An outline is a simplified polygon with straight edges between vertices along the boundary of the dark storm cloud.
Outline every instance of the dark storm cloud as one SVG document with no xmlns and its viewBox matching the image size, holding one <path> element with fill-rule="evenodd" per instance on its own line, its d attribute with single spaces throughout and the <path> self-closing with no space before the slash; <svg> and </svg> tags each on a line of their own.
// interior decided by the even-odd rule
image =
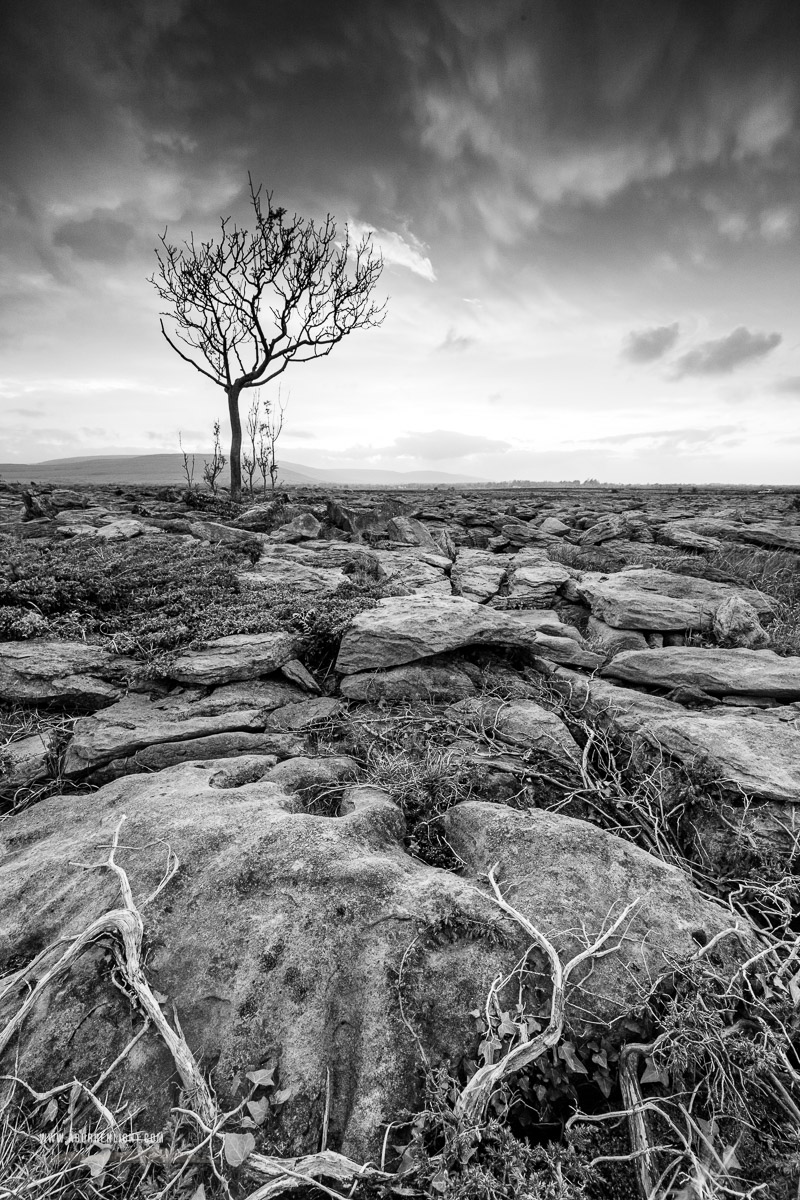
<svg viewBox="0 0 800 1200">
<path fill-rule="evenodd" d="M 765 357 L 783 341 L 781 333 L 752 333 L 741 325 L 725 337 L 705 342 L 682 355 L 676 362 L 674 378 L 679 379 L 689 375 L 703 375 L 726 374 L 747 363 Z"/>
<path fill-rule="evenodd" d="M 88 221 L 93 210 L 129 202 L 129 218 L 148 231 L 162 221 L 193 220 L 235 204 L 248 168 L 294 206 L 350 208 L 352 216 L 395 230 L 408 218 L 420 237 L 481 235 L 476 255 L 503 252 L 528 236 L 572 236 L 582 206 L 604 211 L 610 226 L 624 227 L 620 207 L 629 189 L 656 188 L 664 227 L 688 206 L 714 230 L 720 217 L 671 185 L 702 170 L 706 187 L 735 178 L 745 187 L 750 162 L 768 158 L 773 172 L 764 187 L 786 188 L 795 168 L 780 151 L 794 135 L 800 46 L 800 7 L 777 0 L 712 0 L 694 5 L 675 0 L 639 5 L 616 0 L 563 3 L 552 0 L 432 0 L 427 6 L 405 0 L 267 6 L 256 0 L 136 0 L 124 5 L 29 0 L 16 6 L 0 64 L 6 84 L 4 165 L 26 194 L 41 197 L 69 176 L 70 221 Z M 548 215 L 561 207 L 569 214 L 560 225 Z"/>
<path fill-rule="evenodd" d="M 53 240 L 55 245 L 69 247 L 78 257 L 88 261 L 103 263 L 118 263 L 126 257 L 128 248 L 135 235 L 135 231 L 131 225 L 106 214 L 98 213 L 85 220 L 67 222 L 55 230 Z"/>
<path fill-rule="evenodd" d="M 670 325 L 638 331 L 632 331 L 627 337 L 622 353 L 625 358 L 634 363 L 647 363 L 657 360 L 675 346 L 679 336 L 679 323 L 675 322 Z"/>
</svg>

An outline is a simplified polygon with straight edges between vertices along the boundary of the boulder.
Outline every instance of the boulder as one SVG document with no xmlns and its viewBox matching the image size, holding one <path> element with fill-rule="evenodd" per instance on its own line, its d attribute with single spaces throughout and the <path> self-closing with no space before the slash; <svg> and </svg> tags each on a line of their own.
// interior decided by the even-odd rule
<svg viewBox="0 0 800 1200">
<path fill-rule="evenodd" d="M 449 558 L 443 556 L 437 547 L 435 553 L 420 547 L 409 547 L 399 550 L 378 550 L 374 552 L 382 582 L 391 585 L 396 594 L 407 595 L 417 594 L 436 596 L 449 596 L 451 592 L 450 580 L 444 572 L 452 567 Z"/>
<path fill-rule="evenodd" d="M 530 945 L 527 936 L 486 894 L 485 874 L 495 862 L 504 895 L 569 957 L 600 934 L 625 903 L 636 902 L 617 947 L 576 976 L 567 1019 L 581 1031 L 593 1019 L 616 1019 L 668 964 L 679 961 L 731 923 L 730 914 L 698 895 L 681 872 L 590 824 L 545 811 L 516 812 L 497 804 L 459 804 L 445 815 L 446 837 L 465 863 L 465 878 L 407 855 L 402 814 L 378 788 L 330 786 L 309 813 L 307 771 L 252 759 L 185 765 L 113 782 L 91 795 L 54 797 L 0 826 L 0 971 L 26 963 L 46 945 L 78 933 L 121 902 L 106 873 L 79 865 L 103 862 L 124 814 L 117 861 L 129 875 L 133 895 L 141 903 L 163 879 L 167 845 L 180 863 L 176 876 L 142 910 L 146 934 L 155 931 L 146 956 L 144 972 L 206 1071 L 223 1111 L 236 1107 L 248 1090 L 247 1072 L 275 1068 L 268 1120 L 254 1132 L 259 1150 L 293 1156 L 318 1149 L 329 1095 L 328 1143 L 360 1161 L 379 1159 L 387 1125 L 420 1100 L 420 1061 L 456 1064 L 475 1049 L 473 1009 L 482 1008 L 494 978 L 510 974 Z M 0 1065 L 41 1089 L 96 1076 L 112 1064 L 142 1025 L 141 1016 L 113 981 L 111 965 L 99 949 L 87 951 L 36 1003 Z M 151 1028 L 109 1076 L 103 1092 L 112 1111 L 123 1092 L 142 1131 L 161 1131 L 179 1092 L 174 1065 Z M 19 1003 L 26 989 L 10 985 L 3 1004 Z M 41 972 L 64 947 L 42 957 Z M 736 943 L 727 939 L 720 953 L 732 953 Z M 518 998 L 516 978 L 506 1001 Z M 337 781 L 351 769 L 343 759 Z"/>
<path fill-rule="evenodd" d="M 453 566 L 450 577 L 453 593 L 481 603 L 488 601 L 497 594 L 506 579 L 506 563 L 499 559 L 497 555 L 476 549 L 460 548 Z"/>
<path fill-rule="evenodd" d="M 760 649 L 770 644 L 770 636 L 762 626 L 755 608 L 739 595 L 732 595 L 722 602 L 715 612 L 712 625 L 714 637 L 720 646 L 738 648 Z"/>
<path fill-rule="evenodd" d="M 715 613 L 720 604 L 735 593 L 753 606 L 760 615 L 772 612 L 772 603 L 762 593 L 700 578 L 676 574 L 656 569 L 628 569 L 613 574 L 585 573 L 575 585 L 579 595 L 590 607 L 594 616 L 615 628 L 662 631 L 677 630 L 711 630 Z"/>
<path fill-rule="evenodd" d="M 640 511 L 630 511 L 632 512 L 609 514 L 587 528 L 581 535 L 579 541 L 581 545 L 598 545 L 610 540 L 622 539 L 627 541 L 648 543 L 653 541 L 653 534 L 648 524 L 644 513 Z"/>
<path fill-rule="evenodd" d="M 581 763 L 581 751 L 565 724 L 557 715 L 531 699 L 519 699 L 503 702 L 487 698 L 464 699 L 447 709 L 448 718 L 456 722 L 474 723 L 502 741 L 531 750 L 547 753 L 553 758 Z"/>
<path fill-rule="evenodd" d="M 322 525 L 311 512 L 305 512 L 298 515 L 288 522 L 280 526 L 272 533 L 268 535 L 269 540 L 281 542 L 299 542 L 304 540 L 315 539 L 319 537 L 322 531 Z"/>
<path fill-rule="evenodd" d="M 571 577 L 570 571 L 560 563 L 552 562 L 543 550 L 525 549 L 514 555 L 508 567 L 508 597 L 517 603 L 532 607 L 547 608 L 553 603 L 559 590 Z"/>
<path fill-rule="evenodd" d="M 113 655 L 100 647 L 82 642 L 53 641 L 30 639 L 20 641 L 0 642 L 0 701 L 19 703 L 51 705 L 78 711 L 92 711 L 114 703 L 122 694 L 124 680 L 137 666 L 132 660 Z"/>
<path fill-rule="evenodd" d="M 273 762 L 303 754 L 305 748 L 303 742 L 287 734 L 270 732 L 266 733 L 232 731 L 191 738 L 183 741 L 155 743 L 122 758 L 116 758 L 94 769 L 86 778 L 91 784 L 102 784 L 125 775 L 157 771 L 182 763 L 235 758 L 250 756 L 270 757 Z"/>
<path fill-rule="evenodd" d="M 391 540 L 406 545 L 419 546 L 435 554 L 442 554 L 442 549 L 434 540 L 426 526 L 419 520 L 404 516 L 398 516 L 389 520 L 386 527 L 387 534 Z"/>
<path fill-rule="evenodd" d="M 563 654 L 576 665 L 593 668 L 602 664 L 602 658 L 581 649 L 571 638 L 551 638 L 532 629 L 510 612 L 496 610 L 461 597 L 442 595 L 421 595 L 407 597 L 392 597 L 379 601 L 375 608 L 359 613 L 344 634 L 336 664 L 338 673 L 348 675 L 400 665 L 470 645 L 504 645 L 524 647 L 543 657 L 550 657 L 553 652 Z"/>
<path fill-rule="evenodd" d="M 565 623 L 556 611 L 552 609 L 526 608 L 509 607 L 507 611 L 511 612 L 515 620 L 521 625 L 552 637 L 569 638 L 576 642 L 581 647 L 586 648 L 586 643 L 580 632 L 574 625 Z M 492 607 L 506 608 L 500 601 Z"/>
<path fill-rule="evenodd" d="M 116 759 L 127 759 L 148 747 L 169 743 L 184 743 L 193 739 L 232 732 L 264 733 L 268 716 L 274 709 L 305 699 L 305 693 L 286 682 L 270 680 L 229 685 L 218 688 L 207 695 L 199 689 L 178 690 L 160 699 L 151 699 L 145 694 L 131 694 L 103 711 L 77 721 L 66 755 L 64 769 L 68 777 L 84 774 Z"/>
<path fill-rule="evenodd" d="M 269 553 L 263 554 L 253 570 L 240 572 L 237 577 L 240 583 L 247 588 L 259 588 L 270 587 L 286 589 L 297 595 L 330 594 L 348 582 L 348 576 L 339 568 L 329 568 L 313 565 L 307 562 L 284 558 Z"/>
<path fill-rule="evenodd" d="M 29 786 L 48 777 L 51 759 L 56 745 L 56 736 L 52 730 L 46 730 L 6 744 L 0 748 L 0 796 L 12 796 L 18 789 Z"/>
<path fill-rule="evenodd" d="M 603 650 L 613 656 L 625 650 L 647 649 L 647 642 L 643 633 L 637 630 L 616 629 L 595 617 L 590 616 L 587 625 L 587 636 L 601 646 Z"/>
<path fill-rule="evenodd" d="M 390 668 L 386 670 L 370 671 L 343 677 L 340 686 L 340 693 L 349 700 L 374 702 L 380 700 L 392 702 L 415 700 L 433 703 L 454 701 L 476 694 L 476 687 L 470 676 L 456 665 L 428 660 L 422 662 Z"/>
<path fill-rule="evenodd" d="M 57 512 L 54 519 L 59 533 L 68 533 L 75 532 L 68 528 L 64 530 L 60 527 L 97 527 L 104 518 L 112 519 L 108 509 L 94 506 L 80 506 L 76 508 L 65 508 Z"/>
<path fill-rule="evenodd" d="M 455 561 L 457 555 L 458 549 L 450 530 L 446 527 L 441 527 L 433 532 L 432 536 L 438 552 L 449 558 L 451 562 Z"/>
<path fill-rule="evenodd" d="M 561 537 L 570 532 L 570 526 L 555 516 L 548 516 L 541 521 L 539 527 L 543 533 Z"/>
<path fill-rule="evenodd" d="M 571 703 L 594 722 L 631 737 L 641 745 L 654 748 L 658 755 L 665 750 L 690 768 L 700 768 L 740 798 L 743 794 L 785 802 L 800 802 L 800 732 L 797 727 L 799 710 L 797 704 L 763 711 L 718 707 L 700 712 L 691 712 L 668 699 L 644 694 L 597 679 L 589 681 L 572 672 L 557 668 L 557 674 Z"/>
<path fill-rule="evenodd" d="M 758 650 L 685 647 L 665 647 L 657 651 L 645 650 L 626 651 L 616 656 L 603 671 L 604 676 L 637 686 L 672 688 L 678 687 L 699 688 L 712 695 L 752 694 L 792 701 L 800 698 L 800 657 L 781 657 L 768 650 Z"/>
<path fill-rule="evenodd" d="M 249 531 L 267 533 L 272 532 L 285 518 L 288 501 L 288 496 L 273 500 L 265 501 L 252 506 L 240 514 L 235 520 L 236 526 Z"/>
<path fill-rule="evenodd" d="M 406 507 L 404 502 L 393 497 L 383 497 L 379 500 L 371 500 L 364 503 L 357 503 L 348 498 L 347 504 L 331 498 L 327 502 L 327 521 L 334 527 L 350 534 L 359 534 L 372 529 L 383 528 L 391 518 L 401 515 Z"/>
<path fill-rule="evenodd" d="M 656 530 L 655 537 L 658 542 L 681 549 L 687 549 L 693 551 L 711 553 L 718 551 L 721 547 L 722 543 L 719 538 L 707 536 L 695 531 L 687 521 L 676 521 L 664 524 Z"/>
<path fill-rule="evenodd" d="M 703 535 L 724 540 L 755 545 L 765 549 L 782 549 L 800 553 L 800 528 L 796 525 L 787 525 L 769 521 L 754 521 L 732 520 L 728 517 L 716 516 L 700 516 L 691 518 L 682 524 Z"/>
<path fill-rule="evenodd" d="M 502 516 L 500 518 L 501 523 L 499 539 L 491 539 L 490 544 L 499 551 L 507 546 L 513 549 L 518 549 L 522 547 L 544 547 L 557 543 L 560 539 L 553 535 L 548 533 L 529 522 Z"/>
<path fill-rule="evenodd" d="M 188 650 L 177 656 L 169 668 L 169 677 L 177 682 L 191 685 L 212 686 L 242 680 L 248 680 L 270 675 L 296 656 L 296 647 L 294 637 L 284 631 L 258 634 L 236 634 L 207 642 L 202 649 Z"/>
<path fill-rule="evenodd" d="M 341 702 L 332 697 L 318 696 L 311 698 L 305 697 L 301 700 L 286 704 L 272 711 L 267 717 L 266 726 L 268 730 L 292 732 L 300 732 L 311 728 L 321 722 L 326 721 L 337 715 L 343 708 Z"/>
</svg>

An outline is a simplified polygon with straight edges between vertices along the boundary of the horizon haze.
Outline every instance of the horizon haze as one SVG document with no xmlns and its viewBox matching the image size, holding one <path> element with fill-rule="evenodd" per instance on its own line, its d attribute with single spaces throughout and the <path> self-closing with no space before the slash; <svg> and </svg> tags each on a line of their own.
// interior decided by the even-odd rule
<svg viewBox="0 0 800 1200">
<path fill-rule="evenodd" d="M 353 334 L 320 362 L 290 367 L 280 382 L 288 405 L 279 454 L 317 471 L 432 472 L 474 479 L 600 479 L 625 483 L 797 484 L 800 443 L 800 316 L 796 303 L 800 243 L 800 8 L 788 2 L 633 0 L 431 0 L 264 7 L 251 0 L 139 0 L 113 7 L 96 0 L 31 0 L 6 14 L 0 53 L 5 100 L 2 117 L 0 459 L 8 463 L 97 455 L 173 453 L 208 445 L 216 418 L 228 453 L 225 394 L 179 359 L 161 338 L 152 274 L 159 236 L 213 238 L 224 215 L 248 225 L 248 172 L 291 213 L 320 220 L 329 212 L 357 238 L 369 230 L 386 263 L 376 298 L 390 297 L 383 327 Z"/>
</svg>

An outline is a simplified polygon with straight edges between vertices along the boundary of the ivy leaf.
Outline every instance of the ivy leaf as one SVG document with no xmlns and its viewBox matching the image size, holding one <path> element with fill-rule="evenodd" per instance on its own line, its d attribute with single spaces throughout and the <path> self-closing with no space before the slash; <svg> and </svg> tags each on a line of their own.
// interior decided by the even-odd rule
<svg viewBox="0 0 800 1200">
<path fill-rule="evenodd" d="M 566 1062 L 568 1069 L 574 1073 L 588 1075 L 587 1069 L 577 1056 L 575 1051 L 575 1047 L 573 1043 L 567 1041 L 560 1044 L 558 1052 L 559 1056 Z"/>
<path fill-rule="evenodd" d="M 282 1105 L 294 1096 L 300 1090 L 295 1086 L 291 1086 L 278 1090 L 273 1097 L 273 1102 L 277 1105 Z"/>
<path fill-rule="evenodd" d="M 501 1020 L 498 1029 L 498 1033 L 501 1038 L 506 1037 L 513 1037 L 517 1032 L 517 1027 L 507 1011 L 501 1014 Z"/>
<path fill-rule="evenodd" d="M 640 1080 L 641 1084 L 650 1083 L 658 1083 L 667 1086 L 669 1083 L 669 1073 L 663 1068 L 658 1066 L 652 1056 L 648 1056 L 645 1060 L 646 1068 Z"/>
<path fill-rule="evenodd" d="M 201 1182 L 198 1186 L 195 1191 L 190 1198 L 190 1200 L 206 1200 L 206 1194 L 204 1184 Z"/>
<path fill-rule="evenodd" d="M 58 1107 L 56 1099 L 53 1096 L 50 1100 L 44 1110 L 42 1116 L 44 1123 L 50 1125 L 57 1115 Z"/>
<path fill-rule="evenodd" d="M 737 1157 L 735 1145 L 729 1145 L 724 1148 L 721 1156 L 723 1164 L 726 1169 L 737 1168 L 741 1167 L 741 1164 Z"/>
<path fill-rule="evenodd" d="M 595 1081 L 606 1099 L 608 1099 L 611 1093 L 613 1086 L 610 1076 L 607 1073 L 599 1072 L 595 1074 Z"/>
<path fill-rule="evenodd" d="M 252 1082 L 257 1087 L 261 1087 L 265 1088 L 274 1085 L 274 1075 L 275 1067 L 272 1068 L 253 1071 L 246 1074 L 246 1078 Z"/>
<path fill-rule="evenodd" d="M 111 1148 L 107 1147 L 88 1156 L 81 1160 L 82 1165 L 89 1166 L 91 1178 L 96 1179 L 102 1175 L 111 1156 Z"/>
<path fill-rule="evenodd" d="M 269 1112 L 270 1104 L 267 1098 L 261 1100 L 248 1102 L 247 1107 L 256 1126 L 259 1126 L 263 1124 Z"/>
<path fill-rule="evenodd" d="M 239 1166 L 244 1162 L 255 1147 L 255 1139 L 251 1133 L 239 1134 L 226 1131 L 224 1135 L 224 1152 L 225 1158 L 229 1165 L 235 1168 Z"/>
</svg>

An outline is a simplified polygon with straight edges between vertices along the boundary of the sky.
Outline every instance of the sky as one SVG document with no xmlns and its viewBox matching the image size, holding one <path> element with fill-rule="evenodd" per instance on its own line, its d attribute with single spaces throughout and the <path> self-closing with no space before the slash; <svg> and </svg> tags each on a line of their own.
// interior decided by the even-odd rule
<svg viewBox="0 0 800 1200">
<path fill-rule="evenodd" d="M 27 0 L 5 7 L 0 32 L 0 461 L 28 462 L 86 454 L 172 451 L 210 448 L 215 419 L 226 429 L 226 396 L 175 355 L 159 332 L 159 298 L 149 282 L 159 238 L 217 237 L 221 216 L 249 226 L 248 171 L 288 212 L 319 221 L 329 213 L 356 238 L 369 231 L 386 262 L 375 297 L 389 300 L 381 328 L 356 331 L 319 362 L 292 365 L 280 379 L 286 414 L 280 449 L 286 459 L 316 467 L 442 470 L 488 479 L 597 479 L 619 482 L 800 483 L 800 7 L 795 0 L 470 0 L 229 0 Z M 276 382 L 260 398 L 276 400 Z"/>
</svg>

